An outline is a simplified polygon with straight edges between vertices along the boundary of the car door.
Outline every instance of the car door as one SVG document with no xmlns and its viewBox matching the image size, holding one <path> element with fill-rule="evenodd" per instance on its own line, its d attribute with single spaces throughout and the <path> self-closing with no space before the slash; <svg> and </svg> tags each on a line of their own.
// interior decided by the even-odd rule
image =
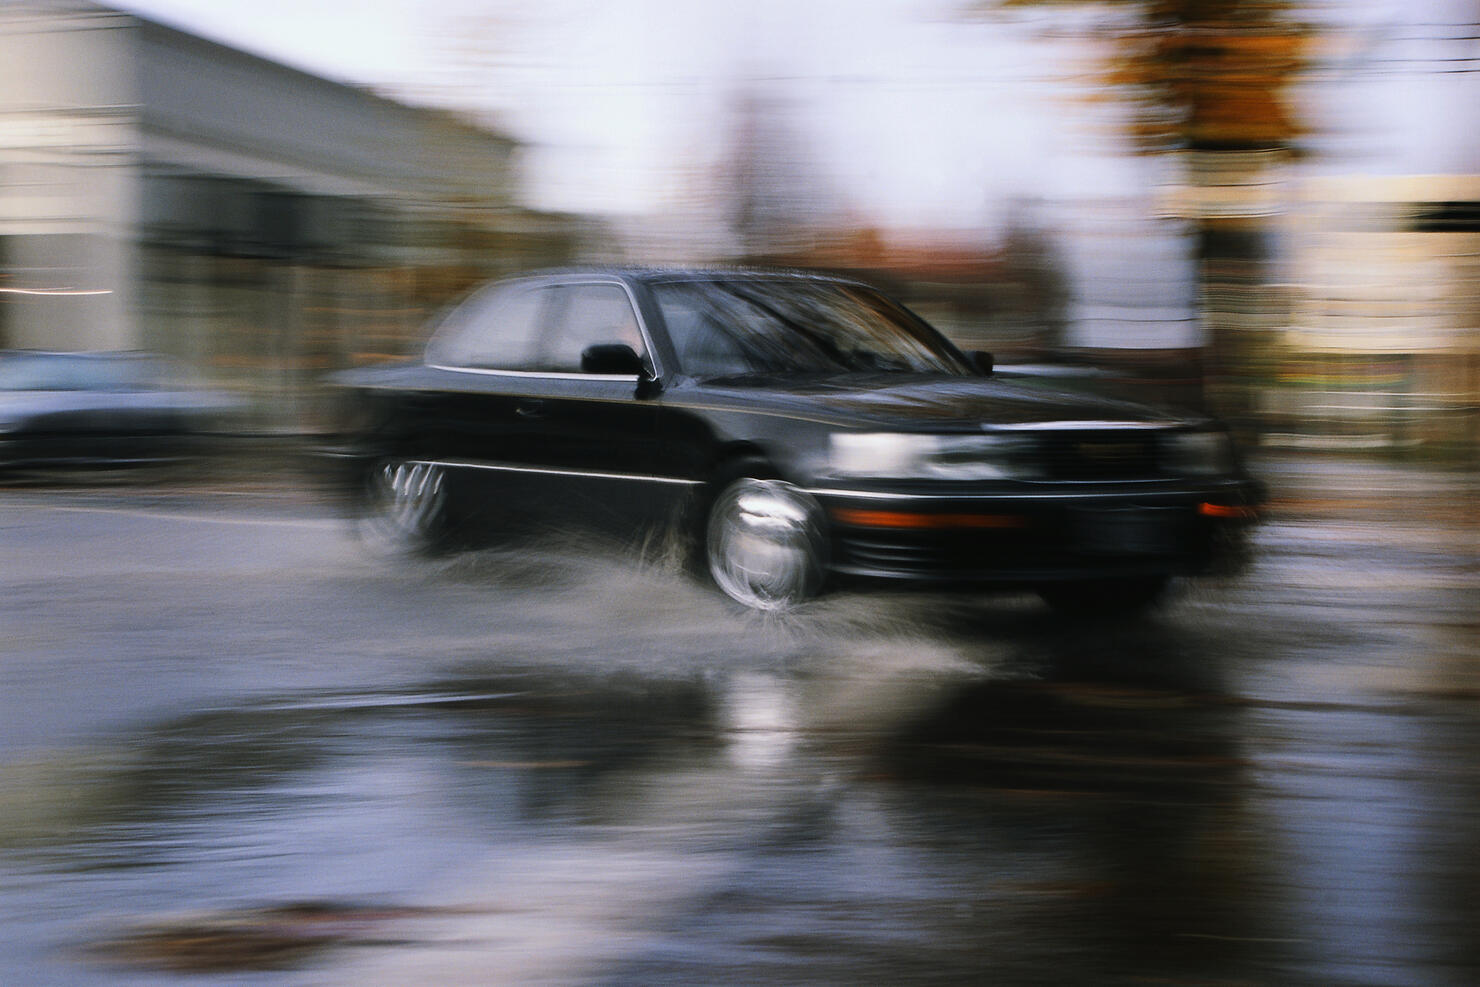
<svg viewBox="0 0 1480 987">
<path fill-rule="evenodd" d="M 475 293 L 446 318 L 427 347 L 425 378 L 401 395 L 396 417 L 413 458 L 434 462 L 443 469 L 452 512 L 459 525 L 481 532 L 502 533 L 542 522 L 541 495 L 523 478 L 539 457 L 524 412 L 541 393 L 543 374 L 533 373 L 541 333 L 547 321 L 553 298 L 549 285 L 536 279 L 502 283 Z"/>
<path fill-rule="evenodd" d="M 628 289 L 622 281 L 592 279 L 557 283 L 550 288 L 550 304 L 544 313 L 535 365 L 514 411 L 529 474 L 524 478 L 546 513 L 546 522 L 553 528 L 592 528 L 627 538 L 665 520 L 664 481 L 653 476 L 656 435 L 656 405 L 641 389 L 639 375 L 583 372 L 581 355 L 589 346 L 618 343 L 630 345 L 652 369 L 650 347 Z"/>
</svg>

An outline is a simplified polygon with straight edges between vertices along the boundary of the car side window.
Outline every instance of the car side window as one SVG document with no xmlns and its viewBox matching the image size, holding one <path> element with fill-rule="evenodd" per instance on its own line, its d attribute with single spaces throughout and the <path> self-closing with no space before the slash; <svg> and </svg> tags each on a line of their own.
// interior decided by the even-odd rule
<svg viewBox="0 0 1480 987">
<path fill-rule="evenodd" d="M 547 324 L 538 369 L 554 372 L 580 372 L 581 354 L 588 347 L 596 344 L 627 343 L 641 356 L 645 355 L 645 349 L 636 317 L 626 291 L 618 284 L 601 283 L 558 286 L 551 291 L 558 299 Z"/>
<path fill-rule="evenodd" d="M 477 369 L 533 369 L 537 363 L 536 354 L 541 335 L 541 319 L 547 308 L 549 289 L 514 284 L 494 286 L 471 296 L 447 316 L 427 346 L 427 361 L 436 365 Z"/>
</svg>

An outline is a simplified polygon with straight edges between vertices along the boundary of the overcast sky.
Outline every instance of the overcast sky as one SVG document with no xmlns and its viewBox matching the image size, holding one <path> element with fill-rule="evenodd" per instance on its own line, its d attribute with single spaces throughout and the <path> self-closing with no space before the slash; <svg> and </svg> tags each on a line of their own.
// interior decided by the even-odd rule
<svg viewBox="0 0 1480 987">
<path fill-rule="evenodd" d="M 1114 193 L 1133 181 L 1121 169 L 1085 166 L 1087 147 L 1055 65 L 1071 49 L 1021 24 L 965 22 L 955 15 L 960 0 L 689 0 L 548 0 L 535 4 L 488 0 L 274 0 L 120 0 L 116 5 L 317 73 L 382 89 L 409 99 L 491 109 L 515 135 L 532 143 L 527 174 L 537 204 L 551 208 L 639 211 L 661 207 L 714 167 L 723 151 L 725 102 L 742 80 L 754 80 L 792 106 L 811 153 L 865 220 L 898 227 L 976 227 L 997 221 L 1007 201 L 1050 197 L 1069 188 Z"/>
<path fill-rule="evenodd" d="M 905 228 L 993 227 L 1010 201 L 1134 195 L 1149 183 L 1147 166 L 1115 153 L 1087 108 L 1063 79 L 1085 52 L 1023 21 L 966 22 L 956 15 L 964 0 L 252 0 L 116 0 L 116 5 L 305 69 L 422 102 L 458 105 L 494 113 L 514 135 L 532 143 L 525 171 L 535 205 L 557 209 L 640 212 L 664 208 L 712 173 L 723 151 L 725 101 L 742 80 L 755 80 L 792 106 L 817 163 L 864 221 Z M 1328 18 L 1343 25 L 1340 74 L 1318 100 L 1330 124 L 1323 143 L 1346 159 L 1334 166 L 1386 172 L 1480 169 L 1476 140 L 1480 87 L 1480 50 L 1464 23 L 1475 20 L 1476 0 L 1340 0 L 1321 5 Z M 1060 27 L 1067 15 L 1061 6 L 1049 14 Z"/>
</svg>

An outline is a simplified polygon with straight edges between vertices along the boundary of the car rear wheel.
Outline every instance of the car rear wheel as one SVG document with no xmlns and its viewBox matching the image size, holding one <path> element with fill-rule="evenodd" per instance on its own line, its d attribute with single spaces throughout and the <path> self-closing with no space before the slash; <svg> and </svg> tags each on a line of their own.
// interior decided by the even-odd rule
<svg viewBox="0 0 1480 987">
<path fill-rule="evenodd" d="M 743 477 L 731 482 L 720 491 L 709 511 L 704 552 L 711 577 L 722 592 L 744 606 L 759 610 L 782 610 L 815 595 L 823 584 L 826 568 L 826 544 L 821 508 L 808 493 L 780 480 Z"/>
<path fill-rule="evenodd" d="M 402 460 L 385 460 L 375 466 L 368 477 L 365 508 L 356 528 L 363 541 L 375 551 L 393 554 L 427 554 L 437 549 L 441 543 L 446 528 L 446 495 L 444 470 L 435 464 Z"/>
<path fill-rule="evenodd" d="M 1133 617 L 1154 608 L 1164 597 L 1170 581 L 1165 575 L 1116 579 L 1098 579 L 1049 584 L 1038 587 L 1038 593 L 1053 610 L 1069 615 L 1100 618 Z"/>
</svg>

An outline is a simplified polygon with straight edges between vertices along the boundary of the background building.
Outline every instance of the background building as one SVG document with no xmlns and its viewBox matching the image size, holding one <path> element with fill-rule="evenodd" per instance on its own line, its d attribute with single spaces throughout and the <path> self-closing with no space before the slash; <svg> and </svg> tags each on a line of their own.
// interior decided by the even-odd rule
<svg viewBox="0 0 1480 987">
<path fill-rule="evenodd" d="M 308 385 L 323 369 L 405 352 L 418 339 L 427 313 L 474 281 L 513 269 L 567 261 L 592 228 L 570 217 L 520 208 L 515 140 L 446 113 L 415 108 L 196 37 L 138 17 L 73 0 L 7 3 L 0 13 L 0 343 L 9 347 L 72 349 L 146 348 L 184 357 L 211 377 L 255 395 L 261 427 L 311 428 L 317 415 Z"/>
<path fill-rule="evenodd" d="M 1292 311 L 1289 325 L 1270 351 L 1271 378 L 1264 391 L 1263 411 L 1272 440 L 1310 445 L 1383 446 L 1462 444 L 1473 450 L 1480 439 L 1480 188 L 1480 175 L 1326 177 L 1305 182 L 1291 220 Z"/>
</svg>

